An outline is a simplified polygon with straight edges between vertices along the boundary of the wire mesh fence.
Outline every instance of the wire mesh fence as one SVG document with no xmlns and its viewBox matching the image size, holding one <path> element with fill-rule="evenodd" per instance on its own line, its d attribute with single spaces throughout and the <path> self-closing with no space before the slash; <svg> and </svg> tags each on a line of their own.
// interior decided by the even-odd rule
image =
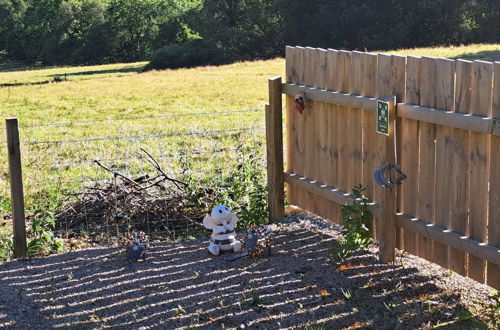
<svg viewBox="0 0 500 330">
<path fill-rule="evenodd" d="M 251 166 L 256 173 L 264 173 L 265 150 L 264 146 L 265 134 L 263 112 L 256 110 L 203 112 L 149 116 L 132 116 L 117 118 L 100 118 L 69 122 L 21 123 L 20 131 L 26 211 L 28 220 L 41 212 L 50 211 L 55 213 L 58 233 L 66 237 L 81 235 L 108 237 L 133 230 L 142 230 L 153 236 L 174 238 L 187 235 L 200 229 L 202 212 L 223 195 L 227 197 L 230 179 L 235 170 L 243 166 Z M 1 185 L 0 208 L 3 219 L 11 218 L 6 144 L 3 136 L 0 140 L 0 160 L 4 165 L 0 174 Z"/>
</svg>

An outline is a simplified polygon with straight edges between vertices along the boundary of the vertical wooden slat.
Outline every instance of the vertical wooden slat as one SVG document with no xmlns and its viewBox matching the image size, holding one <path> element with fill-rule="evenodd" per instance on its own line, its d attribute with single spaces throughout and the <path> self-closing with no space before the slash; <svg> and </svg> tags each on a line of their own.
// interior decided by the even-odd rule
<svg viewBox="0 0 500 330">
<path fill-rule="evenodd" d="M 338 109 L 337 105 L 332 104 L 328 104 L 326 108 L 328 119 L 328 148 L 327 152 L 329 161 L 325 168 L 326 176 L 326 184 L 336 187 L 338 187 L 338 170 L 337 172 L 339 158 L 338 157 L 339 152 L 338 135 Z M 338 87 L 337 83 L 338 79 L 339 61 L 339 51 L 329 49 L 327 52 L 327 74 L 325 82 L 325 88 L 332 90 L 336 90 Z M 331 219 L 338 223 L 340 222 L 339 205 L 332 203 L 330 205 Z"/>
<path fill-rule="evenodd" d="M 303 118 L 304 115 L 299 114 L 295 109 L 294 96 L 292 96 L 288 99 L 287 114 L 291 116 L 286 119 L 290 120 L 291 132 L 290 140 L 287 146 L 287 152 L 292 156 L 288 157 L 291 162 L 286 166 L 290 171 L 297 174 L 304 175 L 306 151 L 306 140 L 303 136 L 306 134 L 305 125 Z M 292 80 L 286 82 L 297 84 L 304 84 L 304 76 L 306 60 L 305 55 L 305 48 L 298 46 L 290 49 L 290 56 L 291 62 L 287 68 L 289 72 L 286 77 Z M 306 209 L 309 204 L 310 194 L 298 188 L 288 186 L 288 197 L 290 203 Z"/>
<path fill-rule="evenodd" d="M 339 154 L 337 173 L 338 183 L 337 187 L 342 190 L 348 192 L 352 191 L 349 185 L 347 174 L 349 170 L 349 142 L 351 127 L 349 120 L 350 108 L 338 105 L 337 110 L 337 128 L 338 132 Z M 351 76 L 350 72 L 351 66 L 351 52 L 345 51 L 339 51 L 339 62 L 338 79 L 336 91 L 347 92 L 350 88 Z"/>
<path fill-rule="evenodd" d="M 375 112 L 363 111 L 363 144 L 362 148 L 363 152 L 363 184 L 366 188 L 366 196 L 371 200 L 375 200 L 374 194 L 375 186 L 373 176 L 375 168 L 381 165 L 375 162 L 376 150 L 377 146 L 376 121 Z M 372 97 L 376 95 L 377 81 L 377 64 L 378 56 L 375 54 L 363 53 L 364 70 L 362 95 Z M 377 238 L 377 219 L 374 219 L 372 223 L 372 234 L 373 238 Z"/>
<path fill-rule="evenodd" d="M 282 119 L 282 82 L 281 77 L 269 78 L 269 104 L 266 108 L 266 137 L 267 159 L 269 217 L 271 222 L 278 221 L 284 217 L 284 187 L 283 164 L 283 142 Z"/>
<path fill-rule="evenodd" d="M 416 216 L 417 212 L 418 178 L 419 137 L 418 135 L 420 122 L 408 119 L 402 119 L 399 129 L 401 152 L 400 156 L 402 169 L 407 173 L 407 178 L 400 187 L 399 211 L 412 216 Z M 406 75 L 406 102 L 413 104 L 420 104 L 420 57 L 408 56 L 407 60 Z M 410 253 L 418 255 L 417 235 L 404 229 L 402 234 L 403 248 Z"/>
<path fill-rule="evenodd" d="M 500 248 L 500 137 L 496 136 L 491 136 L 490 161 L 490 175 L 489 208 L 488 216 L 489 220 L 488 225 L 488 243 L 499 248 Z M 500 118 L 500 62 L 496 62 L 494 65 L 494 77 L 492 111 L 492 117 L 496 118 Z M 500 290 L 500 266 L 489 262 L 487 264 L 487 284 L 499 290 Z"/>
<path fill-rule="evenodd" d="M 318 135 L 318 140 L 315 148 L 318 155 L 318 162 L 314 165 L 316 170 L 314 179 L 324 183 L 328 183 L 328 174 L 331 170 L 330 166 L 329 143 L 329 135 L 331 114 L 329 112 L 329 104 L 322 102 L 317 102 L 317 112 L 315 128 Z M 317 61 L 316 77 L 314 87 L 323 88 L 327 88 L 327 83 L 329 70 L 328 59 L 328 52 L 324 49 L 317 49 Z M 338 207 L 335 203 L 328 201 L 323 198 L 318 198 L 317 205 L 319 209 L 318 214 L 325 218 L 332 221 L 336 221 Z"/>
<path fill-rule="evenodd" d="M 454 166 L 452 162 L 454 158 L 453 147 L 453 131 L 451 127 L 438 125 L 436 128 L 436 145 L 435 204 L 435 224 L 449 229 L 451 220 L 450 193 L 449 188 L 457 182 L 456 178 L 450 175 Z M 455 61 L 437 58 L 432 61 L 434 89 L 433 89 L 435 102 L 433 106 L 437 108 L 450 111 L 454 110 Z M 448 268 L 449 262 L 450 247 L 435 241 L 434 246 L 434 253 L 435 261 L 440 265 Z M 464 271 L 464 255 L 462 254 L 461 263 L 458 259 L 456 264 L 461 264 L 463 269 L 458 268 L 463 275 Z"/>
<path fill-rule="evenodd" d="M 348 117 L 350 129 L 348 144 L 349 171 L 347 172 L 348 178 L 348 186 L 351 187 L 361 184 L 363 176 L 362 165 L 362 146 L 363 115 L 363 111 L 359 109 L 351 109 Z M 352 52 L 351 67 L 351 83 L 349 87 L 348 92 L 352 94 L 361 95 L 362 90 L 364 66 L 362 54 L 361 52 Z"/>
<path fill-rule="evenodd" d="M 490 136 L 481 133 L 471 132 L 470 139 L 470 215 L 469 222 L 470 236 L 485 243 L 487 236 L 488 185 L 489 148 Z M 473 100 L 472 107 L 472 113 L 477 115 L 486 116 L 491 116 L 492 106 L 493 63 L 488 62 L 474 61 L 474 70 L 472 96 Z M 469 276 L 479 282 L 484 282 L 485 268 L 485 261 L 473 256 L 469 256 Z"/>
<path fill-rule="evenodd" d="M 448 197 L 449 213 L 449 229 L 462 234 L 466 234 L 468 217 L 468 194 L 469 172 L 468 152 L 469 146 L 469 132 L 465 130 L 451 128 L 448 140 L 447 147 L 452 150 L 448 174 L 447 187 L 443 187 L 442 190 Z M 456 61 L 456 73 L 455 112 L 471 113 L 472 96 L 471 98 L 473 66 L 472 62 L 460 60 Z M 452 248 L 450 250 L 449 268 L 462 275 L 467 275 L 467 254 Z"/>
<path fill-rule="evenodd" d="M 26 257 L 27 253 L 26 230 L 23 187 L 21 159 L 20 142 L 17 118 L 8 118 L 6 121 L 7 145 L 8 151 L 9 171 L 11 192 L 13 219 L 14 241 L 13 239 L 14 251 L 14 257 L 19 258 Z"/>
<path fill-rule="evenodd" d="M 286 171 L 293 173 L 297 173 L 296 162 L 299 157 L 297 150 L 298 145 L 297 136 L 297 122 L 295 117 L 298 115 L 294 105 L 294 96 L 287 96 L 286 105 L 286 116 L 285 120 L 286 126 Z M 298 80 L 297 75 L 297 55 L 295 47 L 286 47 L 286 83 L 293 83 Z M 298 198 L 297 193 L 297 189 L 291 185 L 287 185 L 286 190 L 287 202 L 293 205 L 297 205 Z"/>
<path fill-rule="evenodd" d="M 417 201 L 417 217 L 423 219 L 428 222 L 433 223 L 435 218 L 434 217 L 435 208 L 434 204 L 435 196 L 435 149 L 436 125 L 428 123 L 420 122 L 419 131 L 419 159 L 418 172 L 419 170 Z M 420 61 L 420 78 L 419 83 L 420 101 L 420 105 L 433 107 L 435 102 L 434 96 L 433 71 L 433 58 L 422 57 Z M 418 241 L 419 255 L 428 260 L 434 260 L 433 256 L 433 244 L 431 240 L 420 236 Z"/>
</svg>

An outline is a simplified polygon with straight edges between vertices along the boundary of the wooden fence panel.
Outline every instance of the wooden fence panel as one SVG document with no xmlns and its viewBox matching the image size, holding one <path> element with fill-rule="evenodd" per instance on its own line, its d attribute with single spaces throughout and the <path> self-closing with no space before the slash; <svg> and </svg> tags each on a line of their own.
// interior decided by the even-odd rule
<svg viewBox="0 0 500 330">
<path fill-rule="evenodd" d="M 379 204 L 372 207 L 380 219 L 380 230 L 384 239 L 381 248 L 382 260 L 392 260 L 395 237 L 400 248 L 497 288 L 500 284 L 500 271 L 498 249 L 500 242 L 500 120 L 500 81 L 500 64 L 419 57 L 409 57 L 296 47 L 287 47 L 287 83 L 311 86 L 305 89 L 307 107 L 303 115 L 296 112 L 293 95 L 287 96 L 287 171 L 296 175 L 286 175 L 288 186 L 288 202 L 338 222 L 340 203 L 353 203 L 343 194 L 359 183 L 367 187 L 366 194 L 371 200 Z M 375 132 L 375 100 L 369 97 L 383 97 L 396 94 L 401 109 L 396 132 L 398 160 L 408 177 L 400 187 L 396 205 L 394 193 L 373 183 L 373 170 L 394 156 L 394 149 L 384 136 Z M 301 90 L 301 86 L 284 86 L 284 91 L 288 94 Z M 396 232 L 392 215 L 395 211 L 399 213 L 397 220 L 400 229 Z"/>
<path fill-rule="evenodd" d="M 490 161 L 490 184 L 488 212 L 488 243 L 500 248 L 500 136 L 491 136 Z M 493 92 L 492 113 L 492 117 L 496 118 L 500 118 L 500 63 L 498 62 L 494 64 L 494 81 Z M 487 284 L 500 290 L 500 266 L 491 262 L 487 262 Z"/>
<path fill-rule="evenodd" d="M 470 164 L 471 168 L 470 183 L 470 224 L 469 228 L 471 237 L 485 243 L 487 226 L 488 194 L 488 183 L 489 149 L 488 144 L 490 139 L 489 135 L 474 132 L 470 132 Z M 474 61 L 474 69 L 472 95 L 473 99 L 472 114 L 481 115 L 487 117 L 491 117 L 493 74 L 493 63 L 477 61 Z M 484 283 L 485 267 L 485 261 L 475 256 L 470 256 L 469 261 L 469 277 Z"/>
</svg>

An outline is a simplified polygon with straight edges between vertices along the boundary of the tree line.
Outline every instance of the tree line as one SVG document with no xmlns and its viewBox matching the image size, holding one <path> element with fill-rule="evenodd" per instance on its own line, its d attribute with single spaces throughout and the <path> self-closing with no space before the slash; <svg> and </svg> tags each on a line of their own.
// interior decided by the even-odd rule
<svg viewBox="0 0 500 330">
<path fill-rule="evenodd" d="M 500 38 L 500 0 L 259 0 L 0 0 L 0 50 L 5 56 L 27 64 L 40 63 L 46 65 L 124 62 L 152 59 L 151 67 L 173 67 L 223 63 L 238 60 L 266 58 L 283 55 L 285 45 L 305 45 L 317 47 L 368 50 L 380 50 L 426 46 L 461 44 L 475 42 L 498 42 Z"/>
</svg>

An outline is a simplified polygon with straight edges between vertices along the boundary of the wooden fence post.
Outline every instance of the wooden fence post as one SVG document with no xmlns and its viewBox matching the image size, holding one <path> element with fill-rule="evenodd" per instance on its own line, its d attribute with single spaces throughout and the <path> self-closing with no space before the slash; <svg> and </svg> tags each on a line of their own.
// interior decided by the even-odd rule
<svg viewBox="0 0 500 330">
<path fill-rule="evenodd" d="M 25 220 L 24 199 L 22 175 L 21 158 L 18 124 L 17 118 L 7 118 L 6 123 L 9 169 L 13 218 L 14 240 L 14 256 L 17 258 L 21 258 L 26 257 L 27 253 L 26 228 Z"/>
<path fill-rule="evenodd" d="M 397 186 L 393 188 L 385 187 L 384 192 L 379 221 L 379 260 L 382 262 L 390 262 L 394 261 L 397 235 L 396 221 L 397 201 Z M 389 104 L 389 134 L 386 138 L 385 149 L 385 164 L 396 164 L 395 143 L 395 134 L 399 134 L 399 132 L 395 132 L 395 123 L 397 118 L 396 107 L 396 97 L 392 97 L 383 100 Z"/>
<path fill-rule="evenodd" d="M 266 132 L 267 154 L 268 199 L 269 215 L 271 222 L 281 220 L 284 216 L 284 195 L 283 140 L 282 117 L 282 82 L 281 77 L 274 77 L 269 79 L 269 103 L 266 107 Z"/>
</svg>

